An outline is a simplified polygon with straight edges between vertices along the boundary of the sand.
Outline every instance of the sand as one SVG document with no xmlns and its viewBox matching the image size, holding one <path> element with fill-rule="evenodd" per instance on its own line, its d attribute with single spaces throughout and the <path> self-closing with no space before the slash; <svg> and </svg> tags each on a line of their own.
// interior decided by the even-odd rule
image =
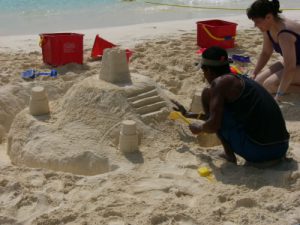
<svg viewBox="0 0 300 225">
<path fill-rule="evenodd" d="M 197 138 L 191 134 L 184 122 L 168 120 L 167 112 L 171 110 L 169 99 L 174 98 L 189 107 L 194 93 L 203 89 L 206 85 L 201 74 L 196 68 L 197 54 L 195 21 L 175 21 L 161 24 L 148 24 L 112 29 L 81 31 L 85 36 L 83 65 L 71 64 L 57 68 L 58 78 L 41 77 L 31 81 L 24 81 L 19 74 L 26 69 L 34 68 L 41 71 L 46 71 L 52 68 L 42 63 L 37 35 L 29 36 L 0 37 L 0 135 L 1 139 L 0 152 L 0 224 L 108 224 L 113 225 L 146 224 L 157 225 L 176 224 L 180 225 L 217 224 L 223 225 L 258 224 L 288 224 L 292 225 L 300 223 L 300 128 L 300 95 L 290 94 L 281 105 L 291 137 L 288 159 L 275 165 L 248 165 L 239 157 L 237 166 L 227 162 L 218 155 L 222 152 L 221 146 L 203 147 Z M 89 59 L 94 36 L 98 33 L 124 48 L 129 48 L 134 51 L 129 66 L 132 81 L 135 86 L 126 87 L 109 83 L 99 79 L 102 62 Z M 243 69 L 251 72 L 261 47 L 261 34 L 243 17 L 222 18 L 239 24 L 235 49 L 229 52 L 249 55 L 253 63 Z M 136 120 L 140 138 L 139 151 L 123 155 L 118 146 L 117 135 L 124 119 Z M 31 89 L 36 86 L 44 86 L 47 92 L 51 114 L 35 118 L 29 114 L 28 107 Z M 139 112 L 135 106 L 137 97 L 146 93 L 152 95 L 151 100 L 163 103 L 150 104 Z M 213 179 L 199 176 L 197 169 L 206 166 L 212 171 Z M 291 12 L 289 16 L 296 18 L 297 14 Z"/>
</svg>

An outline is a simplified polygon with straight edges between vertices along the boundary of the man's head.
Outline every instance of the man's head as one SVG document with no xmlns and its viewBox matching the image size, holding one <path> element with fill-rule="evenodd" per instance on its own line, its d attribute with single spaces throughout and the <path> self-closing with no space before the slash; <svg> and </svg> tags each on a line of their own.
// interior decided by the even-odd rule
<svg viewBox="0 0 300 225">
<path fill-rule="evenodd" d="M 201 63 L 201 69 L 203 70 L 205 78 L 207 79 L 209 83 L 214 79 L 219 76 L 230 73 L 230 68 L 228 56 L 227 52 L 223 48 L 215 46 L 208 48 L 202 53 Z"/>
</svg>

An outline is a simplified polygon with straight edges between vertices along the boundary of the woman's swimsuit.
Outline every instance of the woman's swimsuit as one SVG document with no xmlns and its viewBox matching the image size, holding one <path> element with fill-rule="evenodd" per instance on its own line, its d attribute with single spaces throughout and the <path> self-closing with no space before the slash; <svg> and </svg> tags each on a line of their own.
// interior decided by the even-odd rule
<svg viewBox="0 0 300 225">
<path fill-rule="evenodd" d="M 296 64 L 299 65 L 300 65 L 300 35 L 297 33 L 290 30 L 283 29 L 277 34 L 280 35 L 282 33 L 289 33 L 295 36 L 296 38 L 295 46 L 296 54 Z M 269 31 L 267 31 L 268 36 L 271 42 L 272 42 L 273 48 L 276 52 L 282 55 L 282 51 L 280 46 L 279 43 L 275 42 L 271 35 Z"/>
</svg>

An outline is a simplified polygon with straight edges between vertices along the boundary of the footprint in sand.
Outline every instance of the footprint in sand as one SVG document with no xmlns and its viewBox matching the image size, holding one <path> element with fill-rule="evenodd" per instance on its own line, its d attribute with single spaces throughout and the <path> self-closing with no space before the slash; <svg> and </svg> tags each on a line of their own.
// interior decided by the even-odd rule
<svg viewBox="0 0 300 225">
<path fill-rule="evenodd" d="M 250 198 L 241 198 L 243 199 L 238 199 L 236 202 L 236 207 L 240 207 L 251 208 L 256 206 L 257 204 L 257 203 L 254 199 Z"/>
<path fill-rule="evenodd" d="M 151 218 L 151 224 L 154 225 L 172 224 L 177 225 L 195 225 L 199 224 L 196 220 L 191 217 L 190 217 L 186 215 L 181 214 L 181 215 L 170 216 L 162 215 L 157 215 Z"/>
</svg>

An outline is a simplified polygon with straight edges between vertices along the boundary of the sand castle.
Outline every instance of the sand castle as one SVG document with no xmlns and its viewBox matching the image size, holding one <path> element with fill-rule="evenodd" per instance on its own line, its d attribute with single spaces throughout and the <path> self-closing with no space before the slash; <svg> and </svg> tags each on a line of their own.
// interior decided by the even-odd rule
<svg viewBox="0 0 300 225">
<path fill-rule="evenodd" d="M 139 134 L 150 128 L 149 124 L 165 121 L 169 112 L 167 101 L 162 89 L 152 80 L 138 74 L 130 74 L 126 60 L 125 51 L 115 48 L 106 50 L 103 57 L 100 74 L 87 78 L 70 88 L 63 98 L 54 103 L 50 102 L 51 113 L 48 114 L 49 110 L 46 91 L 43 87 L 33 87 L 31 96 L 30 107 L 20 112 L 16 117 L 11 127 L 8 137 L 8 153 L 13 164 L 33 167 L 44 168 L 84 175 L 93 175 L 108 172 L 124 165 L 128 164 L 122 153 L 126 154 L 132 152 L 137 151 L 141 136 Z M 119 143 L 115 144 L 116 137 Z"/>
<path fill-rule="evenodd" d="M 33 87 L 29 107 L 22 111 L 16 116 L 9 133 L 7 150 L 12 162 L 17 165 L 25 165 L 31 167 L 44 168 L 82 175 L 94 175 L 108 172 L 120 167 L 130 164 L 123 155 L 138 151 L 142 133 L 155 128 L 155 124 L 167 121 L 167 117 L 170 111 L 168 105 L 169 100 L 162 89 L 150 78 L 138 74 L 130 73 L 124 49 L 106 49 L 103 58 L 100 74 L 87 78 L 70 88 L 63 98 L 50 104 L 51 111 L 49 115 L 49 105 L 46 90 L 42 87 Z M 216 137 L 211 135 L 198 137 L 200 145 L 206 147 L 216 145 Z M 197 105 L 198 101 L 192 104 Z"/>
</svg>

